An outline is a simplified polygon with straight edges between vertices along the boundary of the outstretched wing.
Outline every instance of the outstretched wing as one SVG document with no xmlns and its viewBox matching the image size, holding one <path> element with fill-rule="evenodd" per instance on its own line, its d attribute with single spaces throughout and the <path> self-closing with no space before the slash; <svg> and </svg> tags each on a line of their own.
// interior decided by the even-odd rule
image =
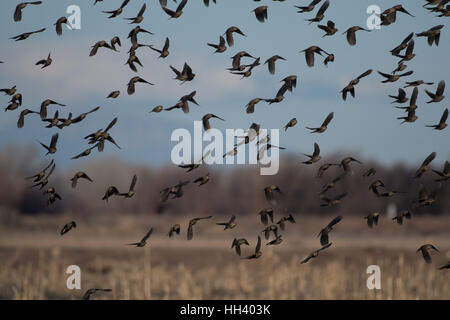
<svg viewBox="0 0 450 320">
<path fill-rule="evenodd" d="M 259 252 L 261 248 L 261 238 L 258 234 L 258 239 L 257 244 L 255 250 L 255 252 Z"/>
<path fill-rule="evenodd" d="M 151 235 L 153 231 L 153 228 L 150 228 L 150 229 L 147 233 L 142 239 L 141 242 L 142 240 L 142 242 L 147 240 Z"/>
<path fill-rule="evenodd" d="M 133 177 L 129 190 L 131 191 L 134 190 L 135 185 L 137 180 L 137 176 L 136 173 Z"/>
<path fill-rule="evenodd" d="M 323 126 L 327 126 L 333 118 L 334 116 L 334 112 L 331 112 L 324 121 L 322 125 Z"/>
</svg>

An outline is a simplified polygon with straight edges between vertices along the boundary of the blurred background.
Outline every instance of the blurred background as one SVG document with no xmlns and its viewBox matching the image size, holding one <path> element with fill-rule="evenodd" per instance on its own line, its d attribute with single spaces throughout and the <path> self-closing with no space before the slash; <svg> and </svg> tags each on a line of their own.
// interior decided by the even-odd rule
<svg viewBox="0 0 450 320">
<path fill-rule="evenodd" d="M 437 176 L 429 170 L 420 180 L 413 179 L 414 172 L 431 152 L 438 152 L 431 168 L 441 171 L 445 161 L 450 159 L 449 130 L 435 131 L 424 126 L 438 123 L 448 101 L 429 105 L 422 85 L 420 89 L 416 123 L 403 125 L 395 118 L 403 115 L 389 99 L 405 81 L 384 85 L 376 71 L 391 73 L 398 61 L 389 52 L 410 33 L 424 31 L 438 24 L 445 24 L 439 46 L 428 47 L 425 37 L 415 39 L 416 58 L 406 63 L 414 73 L 407 81 L 421 79 L 436 83 L 427 89 L 433 91 L 440 80 L 449 82 L 447 21 L 423 10 L 421 0 L 403 4 L 416 18 L 397 13 L 397 23 L 369 33 L 357 32 L 357 46 L 350 47 L 341 33 L 355 24 L 366 28 L 367 6 L 375 4 L 386 10 L 393 1 L 353 0 L 332 1 L 325 18 L 335 21 L 339 31 L 337 36 L 322 38 L 322 31 L 304 21 L 316 13 L 297 14 L 294 5 L 305 5 L 310 1 L 259 2 L 236 0 L 220 0 L 206 8 L 201 1 L 189 1 L 181 18 L 168 20 L 157 1 L 131 1 L 117 19 L 110 19 L 102 12 L 120 7 L 122 0 L 95 1 L 55 0 L 25 8 L 22 21 L 14 24 L 12 17 L 17 1 L 8 0 L 0 2 L 0 88 L 16 86 L 23 97 L 23 107 L 3 113 L 0 120 L 0 258 L 6 265 L 0 271 L 0 299 L 77 299 L 82 293 L 65 288 L 65 267 L 75 263 L 83 270 L 83 289 L 96 286 L 111 287 L 114 293 L 97 297 L 119 299 L 224 298 L 243 299 L 450 299 L 449 274 L 436 268 L 450 259 L 450 190 L 444 182 L 432 207 L 412 208 L 422 183 L 431 193 Z M 212 122 L 220 130 L 249 127 L 253 121 L 268 129 L 281 128 L 294 116 L 300 124 L 280 133 L 281 157 L 279 174 L 261 177 L 258 165 L 202 166 L 189 174 L 171 163 L 170 152 L 175 143 L 169 140 L 174 128 L 193 129 L 193 121 L 211 112 L 227 120 Z M 241 261 L 230 247 L 234 237 L 247 237 L 250 245 L 242 255 L 252 254 L 258 233 L 264 228 L 257 213 L 268 205 L 262 189 L 271 184 L 279 185 L 283 193 L 274 209 L 276 220 L 291 212 L 298 223 L 286 227 L 283 244 L 272 249 L 263 245 L 263 256 L 256 262 Z M 144 2 L 148 5 L 141 26 L 155 35 L 139 34 L 139 42 L 161 48 L 166 37 L 170 38 L 170 56 L 164 60 L 147 47 L 136 51 L 144 66 L 135 74 L 125 65 L 129 44 L 126 36 L 132 27 L 122 18 L 135 16 Z M 36 109 L 47 97 L 68 107 L 49 107 L 49 117 L 58 109 L 63 118 L 71 111 L 75 116 L 100 105 L 100 110 L 78 123 L 61 130 L 44 128 L 38 116 L 29 115 L 22 130 L 15 126 L 22 108 Z M 348 155 L 363 162 L 351 165 L 353 174 L 330 191 L 334 196 L 345 191 L 349 194 L 339 206 L 320 208 L 318 195 L 323 185 L 340 174 L 342 168 L 332 167 L 320 179 L 316 177 L 318 166 L 326 162 L 337 163 Z M 242 49 L 264 61 L 277 53 L 288 60 L 277 62 L 276 75 L 269 75 L 266 65 L 256 68 L 250 78 L 241 79 L 224 70 L 232 65 L 230 57 Z M 116 116 L 119 121 L 110 132 L 122 149 L 106 143 L 105 151 L 76 160 L 70 158 L 89 147 L 83 137 L 104 127 Z M 54 158 L 57 167 L 48 184 L 56 188 L 62 199 L 48 208 L 45 195 L 24 178 L 40 171 Z M 273 98 L 281 85 L 280 80 L 293 73 L 298 76 L 297 88 L 279 104 L 257 104 L 255 114 L 246 114 L 244 106 L 254 97 Z M 336 214 L 345 216 L 332 235 L 333 246 L 307 265 L 300 265 L 300 260 L 320 246 L 317 234 Z M 192 180 L 210 172 L 210 183 L 200 187 L 192 183 L 184 188 L 184 197 L 161 203 L 159 191 L 182 180 Z M 81 30 L 63 29 L 63 36 L 57 37 L 53 25 L 72 3 L 81 7 Z M 326 69 L 318 56 L 314 68 L 308 68 L 301 50 L 315 44 L 337 57 Z M 238 26 L 247 37 L 235 36 L 235 45 L 218 55 L 206 43 L 218 43 L 219 37 L 232 25 Z M 191 105 L 189 115 L 180 111 L 149 113 L 157 104 L 168 108 L 194 89 L 200 106 Z M 134 173 L 138 176 L 135 196 L 131 199 L 113 198 L 107 203 L 101 200 L 107 187 L 114 184 L 120 191 L 127 190 Z M 370 291 L 365 287 L 367 265 L 380 264 L 382 271 L 382 291 Z M 342 101 L 339 91 L 350 81 L 369 68 L 375 70 L 356 87 L 356 97 Z M 92 44 L 118 35 L 123 43 L 118 53 L 101 48 L 95 57 L 88 57 Z M 389 198 L 377 198 L 367 187 L 376 179 L 381 179 L 389 189 L 408 192 Z M 181 69 L 186 61 L 196 73 L 195 81 L 179 85 L 168 65 Z M 416 248 L 429 241 L 441 249 L 432 265 L 426 265 Z M 214 220 L 198 223 L 196 239 L 186 243 L 185 233 L 190 217 L 212 215 Z M 140 240 L 150 226 L 156 227 L 150 245 L 138 251 L 123 244 Z M 314 141 L 320 145 L 323 159 L 319 165 L 305 166 L 303 153 L 312 153 Z M 58 153 L 48 157 L 37 141 L 48 144 L 53 133 L 59 132 Z M 134 95 L 126 95 L 127 81 L 136 74 L 156 85 L 138 85 Z M 310 134 L 306 127 L 317 127 L 332 110 L 336 114 L 325 134 Z M 269 20 L 259 24 L 251 11 L 262 3 L 269 6 Z M 228 220 L 233 213 L 238 218 L 238 228 L 225 232 L 214 223 Z M 411 209 L 414 218 L 399 226 L 391 219 L 403 209 Z M 374 211 L 381 214 L 380 226 L 369 230 L 363 218 Z M 48 30 L 18 43 L 8 38 L 44 27 Z M 72 189 L 70 179 L 82 169 L 95 183 L 80 180 L 76 189 Z M 182 235 L 170 242 L 166 235 L 172 224 L 182 224 Z M 76 220 L 79 227 L 61 238 L 58 231 L 69 221 Z M 52 52 L 53 65 L 43 70 L 33 64 Z M 361 175 L 371 167 L 378 171 L 375 177 L 365 178 Z M 122 91 L 118 99 L 105 99 L 114 89 Z M 0 95 L 0 105 L 7 107 L 10 97 Z"/>
</svg>

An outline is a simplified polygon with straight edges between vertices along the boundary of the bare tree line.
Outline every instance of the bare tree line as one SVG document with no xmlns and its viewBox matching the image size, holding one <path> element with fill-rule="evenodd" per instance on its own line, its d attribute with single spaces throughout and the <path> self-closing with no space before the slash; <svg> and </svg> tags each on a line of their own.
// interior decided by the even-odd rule
<svg viewBox="0 0 450 320">
<path fill-rule="evenodd" d="M 340 205 L 321 209 L 319 193 L 323 185 L 340 174 L 343 170 L 337 166 L 328 169 L 320 179 L 316 176 L 319 165 L 309 166 L 303 165 L 297 157 L 287 155 L 280 160 L 280 172 L 274 176 L 260 176 L 258 166 L 244 166 L 232 168 L 210 167 L 204 165 L 186 175 L 185 170 L 174 165 L 168 165 L 156 168 L 130 165 L 114 158 L 100 158 L 78 163 L 66 170 L 57 169 L 50 179 L 49 186 L 57 187 L 63 200 L 48 208 L 41 189 L 31 188 L 32 182 L 23 178 L 42 169 L 46 164 L 39 161 L 34 148 L 23 148 L 5 147 L 0 153 L 0 206 L 4 210 L 27 214 L 52 213 L 67 213 L 83 215 L 90 215 L 114 213 L 133 214 L 201 214 L 228 215 L 256 214 L 262 209 L 270 206 L 264 198 L 263 188 L 272 184 L 278 185 L 282 191 L 277 204 L 273 209 L 280 213 L 287 212 L 301 214 L 330 214 L 339 213 L 363 215 L 376 211 L 384 214 L 389 203 L 394 203 L 399 210 L 411 208 L 414 214 L 446 214 L 450 212 L 450 192 L 445 181 L 436 201 L 432 206 L 414 209 L 411 204 L 418 198 L 419 181 L 413 178 L 415 168 L 399 164 L 387 167 L 370 160 L 364 160 L 362 165 L 352 165 L 353 173 L 338 184 L 326 193 L 331 196 L 344 192 L 349 193 Z M 211 177 L 210 181 L 202 186 L 191 184 L 185 186 L 183 197 L 162 202 L 160 198 L 160 190 L 187 179 L 191 181 L 209 172 Z M 122 193 L 127 191 L 133 174 L 137 174 L 138 178 L 135 197 L 125 201 L 113 198 L 107 203 L 101 199 L 107 187 L 114 184 Z M 369 184 L 377 179 L 382 180 L 388 189 L 408 192 L 389 198 L 376 197 L 368 188 Z M 80 181 L 74 191 L 71 186 L 70 178 L 79 170 L 86 172 L 95 182 Z M 421 181 L 431 193 L 435 185 L 434 180 L 438 177 L 430 169 Z M 376 175 L 368 178 L 361 175 L 371 167 L 377 168 Z M 327 156 L 324 161 L 337 164 L 342 157 L 335 155 Z M 436 169 L 441 169 L 439 164 L 434 164 Z"/>
</svg>

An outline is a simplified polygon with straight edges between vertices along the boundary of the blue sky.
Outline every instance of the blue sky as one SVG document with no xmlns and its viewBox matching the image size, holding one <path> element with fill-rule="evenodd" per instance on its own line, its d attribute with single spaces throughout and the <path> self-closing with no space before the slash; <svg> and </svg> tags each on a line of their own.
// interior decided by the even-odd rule
<svg viewBox="0 0 450 320">
<path fill-rule="evenodd" d="M 70 112 L 76 115 L 98 106 L 102 108 L 82 122 L 63 129 L 60 133 L 59 149 L 54 158 L 63 165 L 72 165 L 70 158 L 87 147 L 82 137 L 106 126 L 116 115 L 120 120 L 111 132 L 123 150 L 107 144 L 104 154 L 116 156 L 125 161 L 153 166 L 170 163 L 170 151 L 174 144 L 169 140 L 172 130 L 179 128 L 193 129 L 193 122 L 207 113 L 213 113 L 227 120 L 212 122 L 216 128 L 247 128 L 254 121 L 269 129 L 282 127 L 295 116 L 300 124 L 280 134 L 280 144 L 295 154 L 312 152 L 314 142 L 318 142 L 324 155 L 339 151 L 358 154 L 388 164 L 399 162 L 417 164 L 433 151 L 438 152 L 437 163 L 450 159 L 449 127 L 440 133 L 424 126 L 437 123 L 448 104 L 448 98 L 437 104 L 426 104 L 427 98 L 421 85 L 418 102 L 417 122 L 401 125 L 396 117 L 403 115 L 401 110 L 395 109 L 387 95 L 396 93 L 405 80 L 383 85 L 377 70 L 390 73 L 399 61 L 388 52 L 411 32 L 421 32 L 439 24 L 445 24 L 439 47 L 428 47 L 425 38 L 417 38 L 415 48 L 417 56 L 405 64 L 415 73 L 406 80 L 434 81 L 433 91 L 440 80 L 450 83 L 448 57 L 450 51 L 448 19 L 435 17 L 423 9 L 420 1 L 404 1 L 404 7 L 417 18 L 399 13 L 395 24 L 369 33 L 357 32 L 357 46 L 350 47 L 342 33 L 349 27 L 356 25 L 365 27 L 367 18 L 366 8 L 374 3 L 384 9 L 393 5 L 392 1 L 339 0 L 331 2 L 323 23 L 328 19 L 334 20 L 339 31 L 335 36 L 322 38 L 323 32 L 314 24 L 309 25 L 304 19 L 313 17 L 318 8 L 313 13 L 298 14 L 293 6 L 306 4 L 310 1 L 267 1 L 220 0 L 206 8 L 200 0 L 190 0 L 179 19 L 169 19 L 159 6 L 159 1 L 132 0 L 118 18 L 110 19 L 100 11 L 117 9 L 123 0 L 109 0 L 92 7 L 93 1 L 45 0 L 43 5 L 24 8 L 22 22 L 14 23 L 12 17 L 17 1 L 5 0 L 0 3 L 0 60 L 5 61 L 0 67 L 0 88 L 9 87 L 15 84 L 24 97 L 23 108 L 37 109 L 44 99 L 49 98 L 68 105 L 59 109 L 63 116 Z M 130 44 L 126 37 L 133 26 L 122 18 L 135 16 L 145 1 L 147 8 L 141 26 L 155 35 L 140 34 L 138 42 L 162 47 L 167 36 L 171 39 L 170 54 L 167 59 L 158 59 L 156 53 L 147 48 L 138 49 L 137 54 L 144 65 L 137 74 L 156 85 L 138 85 L 135 95 L 126 95 L 126 82 L 135 75 L 125 64 Z M 29 116 L 23 129 L 15 127 L 20 110 L 5 112 L 0 119 L 0 148 L 10 144 L 34 145 L 44 157 L 37 140 L 49 143 L 51 135 L 60 129 L 46 129 L 37 117 Z M 241 49 L 264 60 L 277 53 L 288 60 L 277 63 L 276 75 L 270 75 L 265 65 L 254 69 L 252 77 L 244 79 L 230 74 L 224 69 L 231 66 L 231 57 Z M 291 93 L 287 93 L 283 103 L 270 105 L 259 103 L 254 114 L 246 115 L 244 107 L 254 97 L 272 98 L 281 85 L 280 80 L 293 73 L 298 76 L 297 88 Z M 81 7 L 81 31 L 64 29 L 61 37 L 57 36 L 53 25 L 59 17 L 66 15 L 66 9 L 71 3 Z M 199 106 L 191 105 L 191 112 L 185 115 L 179 110 L 154 114 L 147 113 L 156 105 L 171 106 L 182 96 L 196 89 Z M 219 37 L 231 25 L 238 26 L 248 37 L 235 36 L 235 45 L 222 54 L 214 54 L 207 42 L 218 42 Z M 336 60 L 326 68 L 318 56 L 314 68 L 308 68 L 300 51 L 312 45 L 317 45 L 336 56 Z M 338 93 L 348 82 L 369 68 L 374 70 L 373 74 L 363 79 L 356 89 L 356 98 L 343 101 Z M 102 39 L 109 41 L 115 34 L 121 38 L 123 48 L 117 53 L 102 48 L 95 57 L 89 57 L 90 46 Z M 197 75 L 194 81 L 181 85 L 173 79 L 169 64 L 181 69 L 184 62 L 188 63 Z M 326 133 L 319 135 L 310 134 L 304 126 L 318 126 L 331 110 L 336 114 Z M 263 3 L 269 6 L 269 19 L 264 23 L 258 22 L 251 11 Z M 15 42 L 9 37 L 47 26 L 45 33 L 33 35 L 27 41 Z M 33 64 L 46 56 L 52 51 L 53 64 L 43 71 Z M 104 99 L 114 89 L 123 93 L 116 100 Z M 0 104 L 6 108 L 10 97 L 0 95 Z M 49 107 L 51 116 L 57 108 Z"/>
</svg>

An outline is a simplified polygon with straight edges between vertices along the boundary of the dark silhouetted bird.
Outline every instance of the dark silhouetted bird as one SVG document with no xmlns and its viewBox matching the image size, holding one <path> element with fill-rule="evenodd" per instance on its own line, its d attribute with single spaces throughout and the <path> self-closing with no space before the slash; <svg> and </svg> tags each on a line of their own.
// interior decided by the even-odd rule
<svg viewBox="0 0 450 320">
<path fill-rule="evenodd" d="M 345 192 L 343 193 L 338 195 L 333 198 L 329 198 L 322 195 L 320 198 L 321 199 L 323 203 L 320 204 L 321 207 L 324 207 L 337 205 L 341 203 L 343 198 L 347 196 L 348 195 L 347 192 Z"/>
<path fill-rule="evenodd" d="M 272 185 L 265 187 L 264 190 L 265 197 L 269 204 L 274 205 L 276 205 L 277 201 L 276 201 L 274 193 L 275 191 L 281 194 L 282 193 L 280 188 L 278 186 L 274 185 Z"/>
<path fill-rule="evenodd" d="M 146 244 L 148 239 L 151 235 L 153 232 L 153 228 L 150 228 L 150 229 L 147 233 L 140 241 L 135 243 L 130 243 L 126 245 L 133 245 L 137 247 L 144 247 Z"/>
<path fill-rule="evenodd" d="M 131 78 L 127 85 L 127 91 L 128 95 L 131 95 L 135 93 L 135 84 L 138 83 L 145 83 L 150 85 L 154 85 L 154 84 L 149 82 L 138 76 L 134 76 L 136 77 Z"/>
<path fill-rule="evenodd" d="M 69 232 L 72 228 L 76 228 L 77 226 L 75 221 L 72 221 L 64 225 L 61 231 L 60 230 L 60 234 L 61 236 Z"/>
<path fill-rule="evenodd" d="M 313 11 L 316 5 L 322 1 L 320 0 L 314 0 L 307 6 L 293 6 L 300 10 L 296 13 L 302 13 L 309 12 Z"/>
<path fill-rule="evenodd" d="M 432 46 L 434 42 L 438 47 L 440 38 L 441 30 L 444 26 L 445 25 L 439 25 L 434 27 L 433 27 L 430 29 L 420 33 L 416 33 L 416 36 L 419 37 L 427 37 L 427 41 L 430 47 L 431 46 Z"/>
<path fill-rule="evenodd" d="M 53 61 L 51 57 L 51 53 L 49 53 L 47 59 L 43 59 L 38 61 L 37 63 L 36 61 L 36 65 L 42 65 L 41 69 L 45 68 L 51 65 L 52 61 Z"/>
<path fill-rule="evenodd" d="M 170 66 L 171 70 L 176 74 L 176 77 L 174 79 L 181 81 L 181 83 L 183 83 L 187 81 L 192 81 L 195 77 L 195 72 L 194 74 L 190 66 L 186 63 L 185 63 L 181 72 L 172 66 Z"/>
<path fill-rule="evenodd" d="M 161 50 L 157 49 L 152 46 L 150 46 L 151 49 L 159 53 L 160 54 L 159 58 L 165 58 L 169 55 L 169 51 L 168 51 L 170 43 L 170 41 L 168 37 L 166 37 L 165 43 L 162 49 Z"/>
<path fill-rule="evenodd" d="M 212 218 L 212 216 L 206 216 L 208 217 L 194 218 L 189 221 L 187 233 L 187 240 L 192 240 L 193 236 L 193 227 L 197 222 L 201 220 L 208 219 Z"/>
<path fill-rule="evenodd" d="M 209 182 L 209 173 L 205 175 L 198 178 L 193 181 L 193 183 L 199 183 L 199 186 L 203 185 Z"/>
<path fill-rule="evenodd" d="M 56 26 L 56 31 L 57 35 L 61 36 L 62 34 L 62 24 L 66 24 L 71 30 L 72 28 L 72 27 L 67 17 L 60 17 L 54 25 Z"/>
<path fill-rule="evenodd" d="M 232 26 L 228 28 L 224 34 L 226 37 L 227 42 L 230 47 L 234 45 L 234 42 L 233 33 L 235 33 L 239 34 L 243 36 L 246 36 L 239 28 L 235 26 Z"/>
<path fill-rule="evenodd" d="M 186 0 L 182 0 L 176 9 L 176 11 L 171 10 L 166 7 L 166 2 L 168 1 L 162 1 L 160 0 L 160 3 L 163 10 L 168 16 L 169 14 L 169 19 L 174 18 L 178 18 L 182 15 L 183 11 L 184 8 L 188 1 Z"/>
<path fill-rule="evenodd" d="M 266 226 L 268 225 L 269 219 L 273 224 L 273 209 L 271 208 L 266 208 L 262 210 L 257 214 L 260 215 L 261 222 Z"/>
<path fill-rule="evenodd" d="M 438 86 L 435 93 L 433 93 L 427 90 L 425 90 L 426 94 L 432 99 L 426 103 L 432 103 L 437 103 L 441 101 L 446 97 L 443 95 L 445 88 L 445 82 L 446 81 L 442 80 L 438 83 Z"/>
<path fill-rule="evenodd" d="M 42 170 L 36 174 L 34 174 L 34 175 L 24 178 L 28 180 L 30 179 L 34 179 L 33 182 L 37 182 L 43 179 L 45 175 L 47 170 L 54 164 L 54 160 L 50 160 L 52 161 Z"/>
<path fill-rule="evenodd" d="M 56 146 L 58 139 L 58 133 L 57 133 L 52 136 L 51 141 L 49 146 L 47 146 L 41 142 L 39 142 L 47 151 L 46 155 L 51 154 L 52 154 L 56 153 L 57 149 L 56 150 Z"/>
<path fill-rule="evenodd" d="M 106 200 L 107 203 L 108 201 L 111 196 L 118 195 L 120 194 L 119 190 L 114 186 L 109 186 L 106 191 L 104 196 L 103 196 L 102 200 Z"/>
<path fill-rule="evenodd" d="M 261 239 L 259 235 L 258 238 L 257 245 L 256 245 L 254 254 L 251 255 L 245 258 L 246 259 L 256 259 L 262 256 L 261 247 Z"/>
<path fill-rule="evenodd" d="M 324 53 L 328 55 L 328 53 L 319 47 L 317 46 L 312 46 L 304 50 L 300 51 L 300 53 L 304 52 L 305 54 L 305 56 L 306 62 L 309 67 L 313 67 L 314 65 L 314 55 L 315 53 L 321 55 Z"/>
<path fill-rule="evenodd" d="M 260 6 L 256 8 L 253 11 L 257 20 L 260 22 L 263 22 L 268 19 L 268 6 Z"/>
<path fill-rule="evenodd" d="M 232 229 L 237 226 L 236 219 L 235 215 L 233 215 L 228 222 L 218 223 L 215 224 L 217 225 L 224 226 L 224 230 L 231 229 Z"/>
<path fill-rule="evenodd" d="M 403 210 L 396 214 L 398 215 L 391 220 L 395 220 L 399 225 L 401 225 L 403 224 L 403 218 L 410 220 L 412 216 L 411 212 L 408 210 Z"/>
<path fill-rule="evenodd" d="M 409 41 L 413 38 L 414 34 L 413 32 L 409 34 L 398 46 L 391 50 L 390 51 L 392 55 L 397 56 L 401 53 L 400 52 L 406 48 L 407 48 Z"/>
<path fill-rule="evenodd" d="M 127 20 L 131 21 L 130 24 L 137 24 L 141 23 L 144 19 L 144 17 L 143 15 L 146 9 L 146 4 L 144 3 L 137 15 L 136 17 L 130 18 L 125 18 L 125 20 Z"/>
<path fill-rule="evenodd" d="M 15 22 L 21 21 L 22 17 L 22 11 L 26 6 L 30 4 L 33 5 L 38 5 L 42 4 L 42 1 L 30 1 L 28 2 L 23 2 L 18 4 L 15 9 L 13 17 Z"/>
<path fill-rule="evenodd" d="M 431 250 L 435 250 L 433 251 L 439 252 L 439 251 L 436 247 L 431 244 L 424 244 L 418 249 L 417 250 L 418 253 L 420 251 L 423 257 L 427 264 L 431 264 L 432 263 L 432 259 L 430 254 Z"/>
<path fill-rule="evenodd" d="M 207 45 L 216 49 L 215 53 L 221 53 L 227 50 L 225 39 L 224 40 L 223 36 L 220 36 L 219 40 L 219 44 L 207 43 Z"/>
<path fill-rule="evenodd" d="M 175 234 L 179 235 L 181 230 L 181 226 L 178 224 L 176 224 L 172 226 L 168 233 L 169 238 L 175 237 L 174 236 Z"/>
<path fill-rule="evenodd" d="M 120 7 L 118 9 L 110 11 L 103 11 L 101 12 L 111 15 L 108 17 L 109 19 L 114 18 L 118 16 L 122 13 L 123 9 L 130 1 L 131 0 L 124 0 Z"/>
<path fill-rule="evenodd" d="M 427 158 L 423 161 L 421 165 L 416 171 L 414 177 L 416 178 L 420 178 L 424 172 L 425 172 L 430 169 L 429 164 L 434 160 L 437 155 L 437 153 L 436 152 L 432 152 L 431 154 L 427 156 Z"/>
<path fill-rule="evenodd" d="M 285 61 L 286 59 L 278 55 L 275 55 L 270 58 L 266 60 L 264 64 L 268 64 L 268 69 L 271 74 L 275 74 L 275 64 L 276 60 L 283 60 Z"/>
<path fill-rule="evenodd" d="M 358 26 L 353 26 L 346 30 L 343 34 L 346 34 L 347 42 L 352 46 L 356 45 L 356 32 L 361 30 L 364 31 L 369 32 L 371 31 Z"/>
<path fill-rule="evenodd" d="M 14 39 L 16 41 L 22 41 L 27 39 L 32 35 L 38 33 L 40 33 L 46 30 L 46 28 L 43 28 L 36 31 L 29 32 L 23 33 L 19 35 L 12 37 L 9 39 Z"/>
<path fill-rule="evenodd" d="M 372 69 L 369 69 L 363 73 L 355 79 L 351 80 L 347 86 L 341 91 L 343 100 L 345 101 L 347 97 L 347 93 L 350 92 L 350 94 L 353 96 L 351 97 L 355 97 L 355 86 L 359 83 L 360 79 L 361 79 L 371 74 L 372 73 Z"/>
<path fill-rule="evenodd" d="M 370 214 L 365 217 L 363 217 L 367 220 L 367 224 L 369 228 L 372 228 L 374 224 L 375 226 L 378 225 L 379 213 L 375 212 Z"/>
<path fill-rule="evenodd" d="M 93 182 L 93 180 L 84 172 L 80 171 L 76 173 L 72 179 L 71 177 L 72 184 L 72 188 L 75 188 L 79 179 L 85 179 L 91 182 Z"/>
<path fill-rule="evenodd" d="M 308 164 L 312 164 L 321 160 L 320 152 L 320 148 L 318 144 L 316 143 L 314 143 L 314 151 L 312 155 L 305 154 L 303 154 L 311 159 L 308 160 L 301 163 Z"/>
<path fill-rule="evenodd" d="M 319 22 L 323 20 L 325 11 L 328 9 L 330 3 L 329 0 L 326 0 L 322 5 L 317 12 L 315 17 L 311 19 L 305 19 L 305 20 L 310 22 L 310 24 L 313 22 Z"/>
<path fill-rule="evenodd" d="M 407 72 L 406 72 L 402 74 L 395 74 L 397 75 L 389 74 L 378 71 L 379 74 L 385 78 L 385 80 L 381 81 L 382 83 L 395 82 L 401 77 L 408 76 L 414 73 L 413 72 L 412 70 Z"/>
<path fill-rule="evenodd" d="M 137 180 L 137 175 L 135 174 L 132 179 L 132 181 L 130 185 L 129 190 L 127 193 L 121 193 L 118 195 L 124 196 L 126 198 L 130 198 L 134 196 L 135 192 L 135 190 L 134 190 Z"/>
<path fill-rule="evenodd" d="M 226 121 L 225 120 L 213 114 L 209 113 L 202 117 L 203 128 L 206 132 L 207 131 L 211 128 L 209 120 L 212 118 L 214 118 L 218 119 L 222 121 Z"/>
<path fill-rule="evenodd" d="M 326 25 L 318 25 L 318 29 L 319 27 L 321 30 L 325 31 L 325 34 L 321 37 L 331 36 L 335 34 L 338 30 L 335 26 L 335 24 L 333 21 L 329 20 Z"/>
<path fill-rule="evenodd" d="M 342 216 L 337 216 L 324 228 L 319 232 L 318 237 L 320 237 L 320 242 L 323 247 L 329 243 L 329 234 L 333 229 L 334 226 L 342 220 Z"/>
<path fill-rule="evenodd" d="M 84 294 L 82 298 L 84 300 L 90 300 L 90 297 L 94 294 L 98 292 L 111 292 L 112 290 L 113 289 L 108 289 L 94 288 L 90 288 L 92 289 L 88 289 Z"/>
<path fill-rule="evenodd" d="M 434 125 L 426 125 L 426 127 L 430 127 L 435 129 L 436 130 L 442 130 L 446 128 L 447 127 L 447 123 L 446 123 L 448 116 L 448 108 L 446 108 L 443 113 L 438 124 Z"/>
<path fill-rule="evenodd" d="M 295 126 L 298 122 L 296 118 L 292 118 L 284 127 L 285 131 L 287 131 L 287 129 Z"/>
<path fill-rule="evenodd" d="M 440 179 L 434 180 L 438 182 L 449 180 L 450 178 L 450 165 L 449 161 L 446 161 L 444 165 L 443 171 L 431 170 L 435 173 L 441 177 Z"/>
<path fill-rule="evenodd" d="M 241 256 L 241 246 L 244 245 L 249 245 L 248 241 L 244 238 L 241 238 L 237 239 L 235 237 L 232 243 L 232 247 L 230 248 L 235 248 L 237 255 Z"/>
<path fill-rule="evenodd" d="M 326 118 L 323 122 L 321 126 L 317 128 L 315 128 L 305 127 L 308 129 L 313 131 L 310 133 L 322 133 L 326 131 L 328 125 L 333 118 L 334 117 L 334 113 L 332 111 Z"/>
<path fill-rule="evenodd" d="M 301 264 L 307 263 L 310 259 L 315 258 L 318 256 L 321 251 L 326 249 L 330 247 L 332 244 L 333 243 L 329 243 L 323 246 L 319 249 L 311 253 L 305 258 L 301 261 Z"/>
</svg>

